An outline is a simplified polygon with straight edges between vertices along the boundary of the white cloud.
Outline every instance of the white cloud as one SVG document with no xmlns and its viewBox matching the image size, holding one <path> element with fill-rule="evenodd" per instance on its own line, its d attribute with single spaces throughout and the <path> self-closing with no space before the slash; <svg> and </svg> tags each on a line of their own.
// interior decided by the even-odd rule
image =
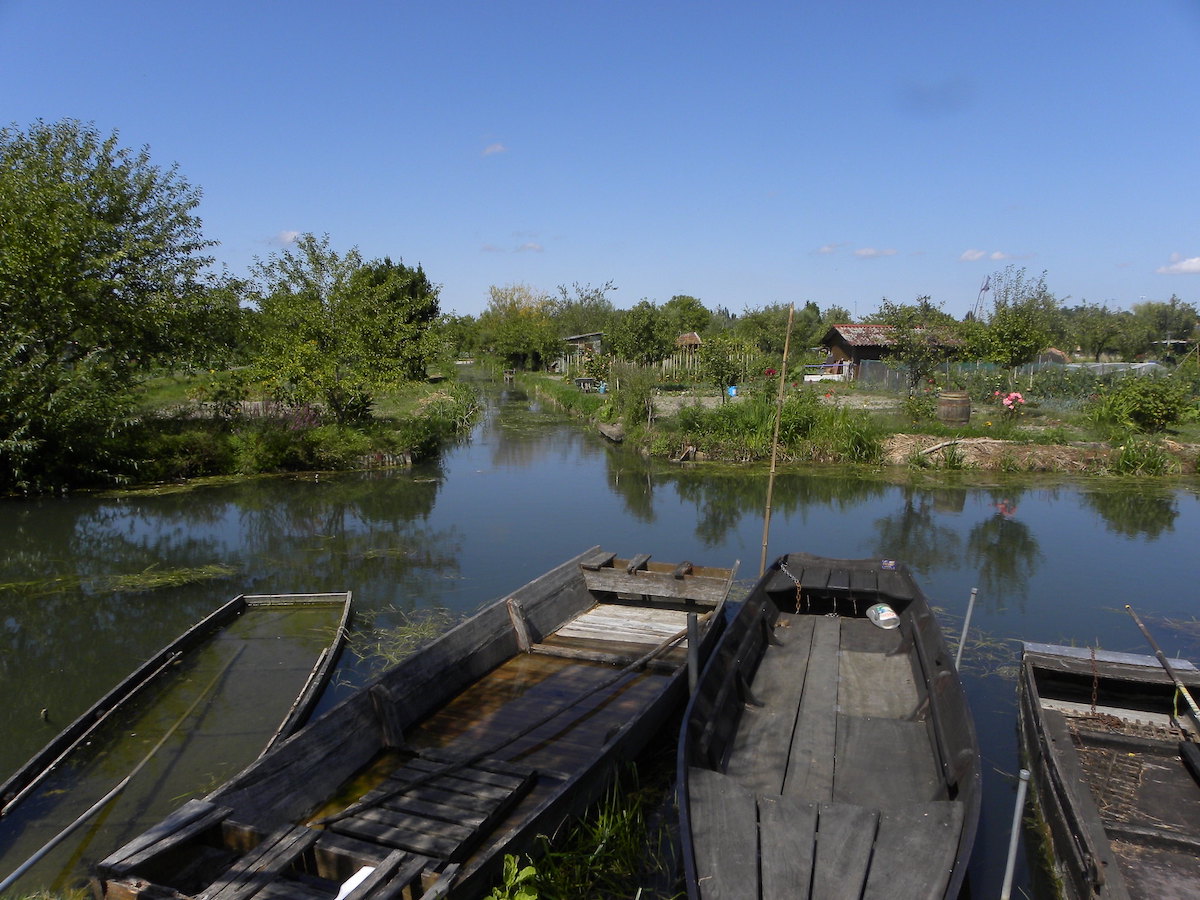
<svg viewBox="0 0 1200 900">
<path fill-rule="evenodd" d="M 1160 274 L 1200 274 L 1200 257 L 1184 258 L 1178 253 L 1173 253 L 1170 258 L 1170 264 L 1165 266 L 1160 267 L 1155 271 Z"/>
<path fill-rule="evenodd" d="M 497 142 L 489 145 L 482 151 L 482 156 L 488 156 L 497 154 L 507 152 L 507 147 L 502 144 Z"/>
<path fill-rule="evenodd" d="M 484 252 L 496 253 L 503 252 L 502 248 L 490 243 L 485 243 L 487 244 L 482 245 L 481 250 Z"/>
<path fill-rule="evenodd" d="M 271 243 L 282 246 L 294 243 L 300 235 L 300 231 L 291 230 L 279 231 L 271 240 Z"/>
<path fill-rule="evenodd" d="M 534 242 L 528 242 L 519 246 L 515 252 L 543 252 L 544 248 L 541 244 Z"/>
<path fill-rule="evenodd" d="M 829 255 L 837 252 L 842 247 L 846 245 L 843 243 L 828 243 L 820 247 L 813 252 L 819 255 Z"/>
<path fill-rule="evenodd" d="M 975 249 L 968 249 L 959 256 L 960 261 L 976 261 L 983 258 L 987 255 L 986 251 Z"/>
<path fill-rule="evenodd" d="M 898 251 L 894 249 L 861 248 L 854 251 L 854 256 L 865 259 L 870 259 L 890 256 L 895 255 Z"/>
</svg>

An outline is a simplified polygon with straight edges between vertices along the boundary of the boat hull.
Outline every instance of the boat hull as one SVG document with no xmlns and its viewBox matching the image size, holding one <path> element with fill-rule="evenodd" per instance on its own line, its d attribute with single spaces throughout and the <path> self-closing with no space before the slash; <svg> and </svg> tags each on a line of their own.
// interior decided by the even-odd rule
<svg viewBox="0 0 1200 900">
<path fill-rule="evenodd" d="M 977 827 L 980 803 L 979 750 L 962 686 L 927 601 L 903 567 L 880 560 L 837 560 L 793 553 L 776 561 L 760 580 L 714 650 L 685 714 L 679 744 L 680 823 L 687 890 L 691 900 L 744 896 L 768 898 L 813 897 L 956 898 L 962 886 Z M 872 607 L 884 602 L 899 617 L 894 620 Z M 874 624 L 872 617 L 899 625 L 890 629 Z"/>
<path fill-rule="evenodd" d="M 221 896 L 252 882 L 243 897 L 333 898 L 359 871 L 370 870 L 351 896 L 355 900 L 439 892 L 441 896 L 472 898 L 485 894 L 499 876 L 504 854 L 536 850 L 536 840 L 600 795 L 621 763 L 633 759 L 681 706 L 686 692 L 686 649 L 679 644 L 691 612 L 702 620 L 695 650 L 702 658 L 719 633 L 733 570 L 656 564 L 644 556 L 622 561 L 594 547 L 485 608 L 335 707 L 204 799 L 174 814 L 100 864 L 96 892 L 108 898 Z"/>
</svg>

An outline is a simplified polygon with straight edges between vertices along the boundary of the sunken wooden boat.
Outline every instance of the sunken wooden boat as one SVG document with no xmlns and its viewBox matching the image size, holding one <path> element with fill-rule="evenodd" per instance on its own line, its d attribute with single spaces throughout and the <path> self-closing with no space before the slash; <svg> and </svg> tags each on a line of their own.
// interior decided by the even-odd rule
<svg viewBox="0 0 1200 900">
<path fill-rule="evenodd" d="M 1031 796 L 1051 846 L 1061 895 L 1071 898 L 1163 900 L 1200 897 L 1200 765 L 1195 724 L 1185 719 L 1186 706 L 1157 657 L 1025 642 L 1019 685 L 1019 726 L 1023 755 L 1031 774 Z M 1193 696 L 1200 696 L 1200 673 L 1186 660 L 1171 660 L 1171 667 Z"/>
<path fill-rule="evenodd" d="M 734 570 L 652 563 L 646 555 L 624 560 L 594 547 L 491 604 L 337 705 L 203 800 L 191 802 L 101 863 L 95 881 L 97 894 L 109 898 L 342 898 L 352 900 L 431 896 L 480 897 L 498 880 L 504 854 L 533 851 L 538 834 L 550 834 L 564 817 L 581 811 L 607 787 L 618 764 L 634 758 L 684 704 L 688 654 L 703 656 L 718 635 Z M 687 646 L 690 613 L 697 639 Z"/>
<path fill-rule="evenodd" d="M 177 807 L 182 797 L 203 795 L 303 725 L 320 698 L 344 642 L 352 600 L 349 591 L 329 594 L 237 595 L 154 655 L 83 713 L 0 786 L 0 884 L 7 886 L 12 874 L 127 779 L 127 783 L 15 882 L 24 889 L 87 880 L 88 864 L 102 858 Z"/>
<path fill-rule="evenodd" d="M 678 753 L 680 831 L 688 896 L 694 900 L 721 898 L 958 898 L 976 833 L 981 800 L 979 750 L 964 690 L 928 602 L 905 568 L 889 560 L 841 560 L 796 553 L 777 559 L 758 582 L 714 650 L 685 711 Z"/>
</svg>

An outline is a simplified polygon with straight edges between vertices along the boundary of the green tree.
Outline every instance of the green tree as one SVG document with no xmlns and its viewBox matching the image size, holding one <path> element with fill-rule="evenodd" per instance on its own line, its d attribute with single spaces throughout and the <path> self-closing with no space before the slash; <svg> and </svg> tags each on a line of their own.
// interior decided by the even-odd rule
<svg viewBox="0 0 1200 900">
<path fill-rule="evenodd" d="M 1111 310 L 1105 305 L 1085 301 L 1062 311 L 1067 332 L 1068 342 L 1079 348 L 1081 352 L 1099 362 L 1103 353 L 1119 349 L 1123 333 L 1130 327 L 1130 316 L 1128 312 Z"/>
<path fill-rule="evenodd" d="M 304 234 L 291 246 L 254 265 L 260 291 L 258 302 L 262 321 L 261 373 L 275 384 L 278 392 L 295 400 L 322 402 L 338 424 L 346 424 L 369 419 L 374 391 L 419 375 L 432 348 L 426 334 L 437 313 L 437 293 L 420 268 L 414 270 L 386 259 L 365 264 L 356 248 L 342 255 L 330 248 L 329 238 Z"/>
<path fill-rule="evenodd" d="M 771 304 L 763 307 L 748 309 L 733 323 L 732 332 L 738 338 L 752 345 L 763 353 L 776 357 L 781 357 L 785 341 L 789 311 L 789 304 Z"/>
<path fill-rule="evenodd" d="M 549 312 L 561 337 L 609 331 L 616 316 L 616 311 L 608 295 L 617 288 L 610 281 L 599 287 L 585 284 L 574 283 L 570 291 L 563 285 L 558 286 L 558 296 L 549 299 Z"/>
<path fill-rule="evenodd" d="M 1032 360 L 1062 334 L 1062 323 L 1058 301 L 1048 289 L 1044 271 L 1037 280 L 1027 279 L 1024 268 L 1009 266 L 1003 272 L 994 274 L 991 278 L 994 307 L 987 323 L 985 342 L 987 358 L 1011 370 Z"/>
<path fill-rule="evenodd" d="M 912 305 L 896 304 L 884 299 L 878 312 L 873 318 L 892 328 L 892 339 L 885 362 L 906 372 L 909 396 L 932 375 L 938 364 L 957 354 L 959 341 L 955 333 L 956 321 L 932 302 L 930 296 L 921 296 Z"/>
<path fill-rule="evenodd" d="M 708 330 L 714 316 L 699 299 L 688 295 L 675 295 L 663 305 L 662 310 L 675 339 L 680 335 L 692 332 L 701 334 Z"/>
<path fill-rule="evenodd" d="M 699 362 L 701 374 L 704 380 L 718 388 L 724 401 L 727 388 L 746 378 L 746 368 L 744 360 L 752 354 L 752 349 L 745 342 L 726 334 L 711 337 L 701 345 L 699 352 Z"/>
<path fill-rule="evenodd" d="M 549 296 L 524 284 L 514 284 L 503 287 L 491 286 L 488 306 L 479 319 L 481 345 L 489 352 L 497 356 L 508 366 L 521 369 L 534 369 L 546 366 L 560 355 L 563 345 L 552 315 L 553 305 Z"/>
<path fill-rule="evenodd" d="M 134 382 L 139 373 L 159 363 L 192 362 L 206 357 L 224 328 L 214 326 L 212 301 L 222 316 L 231 312 L 230 303 L 211 292 L 201 273 L 211 261 L 195 210 L 200 196 L 172 166 L 164 169 L 152 164 L 148 149 L 121 148 L 117 132 L 103 136 L 94 125 L 68 120 L 52 124 L 37 122 L 24 131 L 14 126 L 0 130 L 0 439 L 0 489 L 40 489 L 58 484 L 117 477 L 129 463 L 129 448 L 121 442 L 133 420 Z"/>
<path fill-rule="evenodd" d="M 648 300 L 642 300 L 635 306 L 621 315 L 614 326 L 611 343 L 614 350 L 620 357 L 644 365 L 654 364 L 667 357 L 675 347 L 675 338 L 668 320 L 660 309 Z"/>
<path fill-rule="evenodd" d="M 1177 343 L 1192 339 L 1197 325 L 1198 315 L 1195 307 L 1173 295 L 1168 302 L 1152 301 L 1135 304 L 1131 311 L 1131 320 L 1123 333 L 1123 349 L 1128 359 L 1144 355 L 1152 355 L 1156 357 L 1172 356 Z"/>
</svg>

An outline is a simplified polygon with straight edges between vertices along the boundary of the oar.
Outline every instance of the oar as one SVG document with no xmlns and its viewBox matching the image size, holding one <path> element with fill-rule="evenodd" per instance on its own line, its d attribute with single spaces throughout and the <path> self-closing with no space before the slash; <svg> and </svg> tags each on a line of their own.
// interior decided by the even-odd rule
<svg viewBox="0 0 1200 900">
<path fill-rule="evenodd" d="M 1184 697 L 1196 726 L 1200 726 L 1200 709 L 1188 689 L 1182 682 L 1154 638 L 1130 605 L 1126 603 L 1125 607 L 1153 649 L 1160 664 L 1170 677 L 1179 693 Z M 1195 780 L 1200 784 L 1200 748 L 1185 738 L 1180 744 L 1179 749 L 1181 758 Z"/>
<path fill-rule="evenodd" d="M 124 790 L 131 781 L 150 761 L 206 698 L 241 655 L 244 646 L 225 664 L 188 708 L 172 725 L 154 746 L 122 780 L 99 800 L 55 836 L 0 883 L 0 892 L 7 889 L 58 845 L 100 811 Z"/>
</svg>

